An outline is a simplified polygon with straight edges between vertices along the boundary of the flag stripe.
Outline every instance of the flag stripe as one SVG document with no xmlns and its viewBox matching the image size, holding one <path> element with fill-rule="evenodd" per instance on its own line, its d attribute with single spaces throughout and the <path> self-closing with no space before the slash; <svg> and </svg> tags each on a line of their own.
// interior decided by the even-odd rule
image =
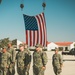
<svg viewBox="0 0 75 75">
<path fill-rule="evenodd" d="M 35 30 L 33 33 L 33 42 L 34 40 L 33 45 L 35 45 L 36 38 L 35 35 Z"/>
<path fill-rule="evenodd" d="M 26 29 L 26 44 L 28 44 L 28 31 Z"/>
<path fill-rule="evenodd" d="M 32 31 L 30 29 L 30 46 L 32 46 Z"/>
<path fill-rule="evenodd" d="M 35 40 L 34 47 L 38 42 L 38 31 L 35 31 L 34 34 L 35 35 L 34 42 Z"/>
</svg>

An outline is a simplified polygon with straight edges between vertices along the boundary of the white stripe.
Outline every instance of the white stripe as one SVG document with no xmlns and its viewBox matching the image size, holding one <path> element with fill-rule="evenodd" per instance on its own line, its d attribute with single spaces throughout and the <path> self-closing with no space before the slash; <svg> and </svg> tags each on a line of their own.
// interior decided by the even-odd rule
<svg viewBox="0 0 75 75">
<path fill-rule="evenodd" d="M 37 43 L 37 39 L 38 35 L 37 37 L 37 31 L 35 31 L 35 41 L 34 45 L 38 44 Z"/>
</svg>

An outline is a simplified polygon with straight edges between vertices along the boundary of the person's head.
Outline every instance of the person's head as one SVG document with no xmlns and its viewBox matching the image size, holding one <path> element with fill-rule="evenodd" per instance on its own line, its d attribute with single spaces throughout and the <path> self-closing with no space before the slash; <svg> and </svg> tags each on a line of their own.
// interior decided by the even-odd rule
<svg viewBox="0 0 75 75">
<path fill-rule="evenodd" d="M 59 52 L 58 48 L 55 48 L 55 54 L 58 54 L 58 50 Z"/>
<path fill-rule="evenodd" d="M 8 48 L 10 48 L 12 46 L 12 42 L 9 42 L 8 44 Z"/>
<path fill-rule="evenodd" d="M 21 44 L 19 46 L 20 51 L 24 51 L 24 46 L 25 45 Z"/>
<path fill-rule="evenodd" d="M 7 47 L 5 45 L 2 50 L 3 54 L 4 53 L 7 51 Z"/>
<path fill-rule="evenodd" d="M 42 51 L 42 47 L 43 48 L 41 44 L 38 44 L 35 46 L 37 52 L 38 51 Z"/>
<path fill-rule="evenodd" d="M 25 49 L 29 47 L 28 46 L 27 44 L 24 44 L 24 47 Z"/>
</svg>

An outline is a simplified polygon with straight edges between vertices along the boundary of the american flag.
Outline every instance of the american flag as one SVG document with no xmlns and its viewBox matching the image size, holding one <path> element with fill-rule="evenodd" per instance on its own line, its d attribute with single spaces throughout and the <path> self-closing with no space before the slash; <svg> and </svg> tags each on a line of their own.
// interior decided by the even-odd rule
<svg viewBox="0 0 75 75">
<path fill-rule="evenodd" d="M 26 44 L 28 44 L 28 46 L 35 46 L 36 44 L 40 44 L 45 47 L 46 47 L 47 40 L 47 36 L 46 33 L 47 35 L 46 28 L 46 24 L 45 20 L 44 13 L 41 13 L 41 14 L 34 16 L 30 16 L 23 14 L 25 24 L 26 36 Z"/>
</svg>

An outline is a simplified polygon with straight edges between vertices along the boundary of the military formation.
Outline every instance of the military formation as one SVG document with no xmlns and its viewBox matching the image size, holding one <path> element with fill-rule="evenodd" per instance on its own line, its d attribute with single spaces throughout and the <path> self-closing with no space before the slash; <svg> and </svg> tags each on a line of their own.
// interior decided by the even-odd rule
<svg viewBox="0 0 75 75">
<path fill-rule="evenodd" d="M 27 44 L 20 44 L 19 47 L 17 54 L 16 51 L 12 46 L 12 44 L 13 43 L 9 42 L 7 48 L 5 45 L 0 52 L 0 75 L 15 75 L 15 65 L 17 65 L 17 71 L 18 75 L 29 75 L 29 71 L 31 62 L 31 53 L 28 48 Z"/>
<path fill-rule="evenodd" d="M 48 59 L 47 55 L 45 51 L 43 51 L 43 46 L 39 44 L 35 45 L 35 49 L 32 55 L 31 54 L 30 50 L 28 49 L 28 45 L 27 44 L 23 44 L 23 43 L 19 45 L 19 49 L 18 49 L 15 50 L 12 46 L 12 43 L 8 43 L 8 45 L 6 48 L 5 46 L 3 47 L 1 52 L 0 53 L 0 75 L 15 75 L 15 65 L 17 65 L 17 69 L 16 67 L 18 75 L 30 75 L 29 72 L 31 64 L 31 60 L 33 57 L 33 75 L 44 75 L 44 73 L 46 69 L 46 65 L 48 61 Z M 63 64 L 62 59 L 60 54 L 58 54 L 58 48 L 57 50 L 56 48 L 55 53 L 52 58 L 52 62 L 53 68 L 55 75 L 60 75 L 60 74 L 62 70 L 62 66 Z M 16 50 L 17 50 L 17 54 L 16 51 Z"/>
</svg>

